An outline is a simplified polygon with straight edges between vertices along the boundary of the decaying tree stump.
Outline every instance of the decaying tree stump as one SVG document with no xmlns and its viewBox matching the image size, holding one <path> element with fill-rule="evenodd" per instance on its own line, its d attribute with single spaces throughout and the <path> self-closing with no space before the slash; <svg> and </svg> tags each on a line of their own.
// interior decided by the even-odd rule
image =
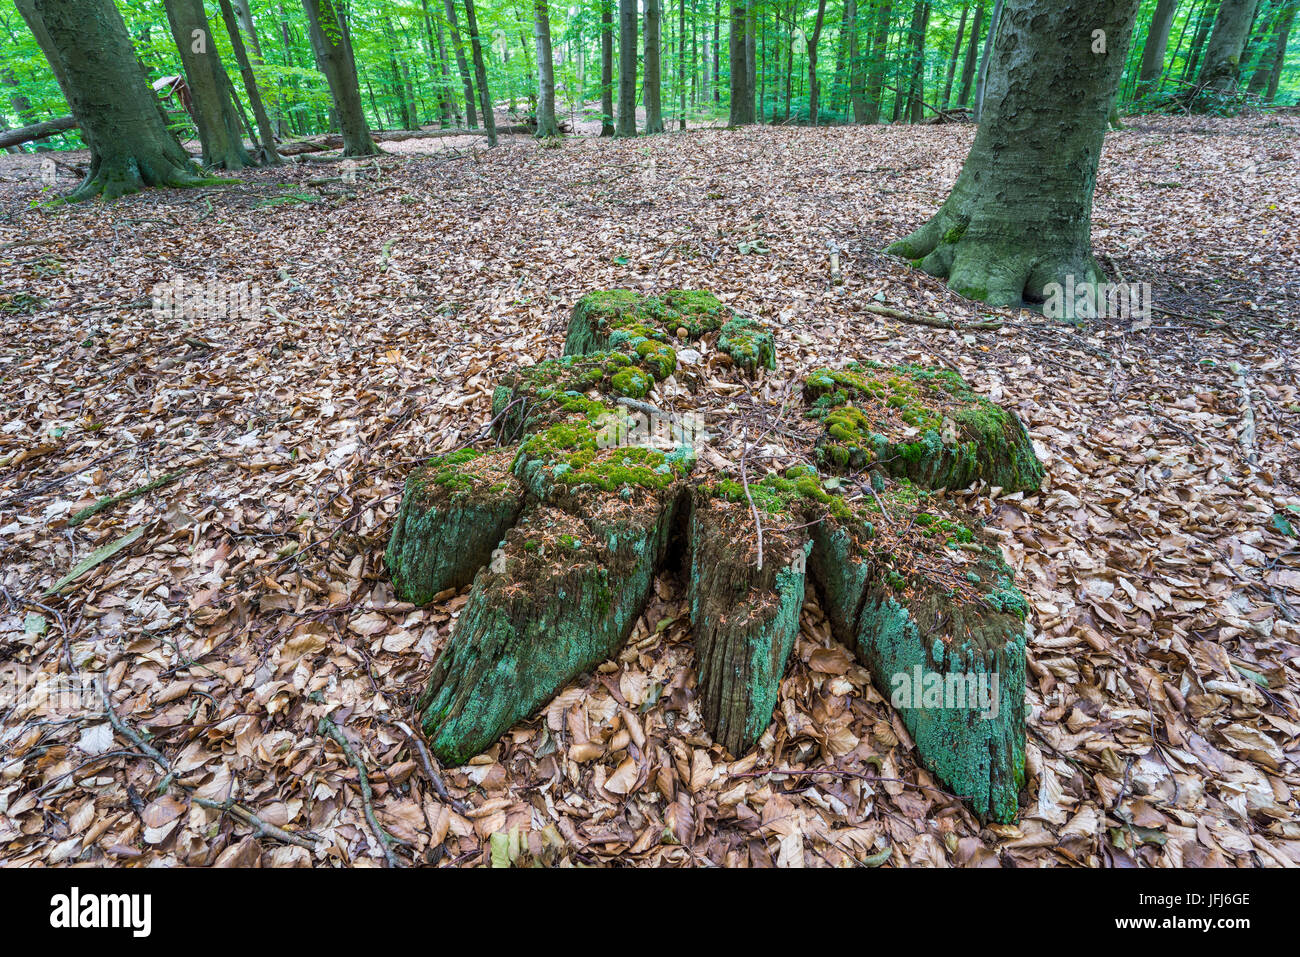
<svg viewBox="0 0 1300 957">
<path fill-rule="evenodd" d="M 698 434 L 644 400 L 677 368 L 676 346 L 692 341 L 724 354 L 739 376 L 775 367 L 774 337 L 760 322 L 734 313 L 706 291 L 672 291 L 653 297 L 618 289 L 585 296 L 574 309 L 563 356 L 506 374 L 494 392 L 492 432 L 499 449 L 458 451 L 432 460 L 409 477 L 386 556 L 399 595 L 420 605 L 473 581 L 472 591 L 419 703 L 424 729 L 440 759 L 460 764 L 491 746 L 506 729 L 540 709 L 570 681 L 617 653 L 649 599 L 655 575 L 679 554 L 687 576 L 702 716 L 714 739 L 734 755 L 752 748 L 770 724 L 809 583 L 816 589 L 836 639 L 849 647 L 900 713 L 925 765 L 984 817 L 1013 820 L 1024 773 L 1025 602 L 992 540 L 974 517 L 958 510 L 938 492 L 979 481 L 1008 490 L 1036 491 L 1044 472 L 1016 415 L 981 398 L 951 371 L 867 362 L 814 372 L 803 385 L 808 417 L 821 427 L 804 464 L 759 476 L 725 475 L 696 466 Z M 849 477 L 825 480 L 819 469 Z"/>
</svg>

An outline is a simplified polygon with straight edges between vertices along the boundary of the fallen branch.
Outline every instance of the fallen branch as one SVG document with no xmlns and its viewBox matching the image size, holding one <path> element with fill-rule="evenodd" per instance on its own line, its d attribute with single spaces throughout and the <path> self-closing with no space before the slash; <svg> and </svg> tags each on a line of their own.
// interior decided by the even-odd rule
<svg viewBox="0 0 1300 957">
<path fill-rule="evenodd" d="M 0 133 L 0 150 L 31 141 L 46 138 L 78 127 L 76 120 L 71 116 L 64 117 L 6 131 Z"/>
<path fill-rule="evenodd" d="M 147 526 L 142 525 L 128 532 L 109 544 L 98 549 L 72 569 L 69 573 L 40 595 L 42 599 L 50 597 L 87 572 L 136 542 L 144 533 Z"/>
<path fill-rule="evenodd" d="M 869 312 L 909 323 L 950 330 L 974 329 L 979 330 L 994 330 L 1002 328 L 1003 322 L 999 320 L 968 322 L 957 322 L 946 319 L 909 313 L 875 303 L 868 303 L 863 308 Z"/>
<path fill-rule="evenodd" d="M 203 807 L 229 812 L 246 824 L 255 829 L 254 837 L 271 837 L 284 843 L 301 847 L 314 852 L 317 845 L 307 838 L 298 836 L 264 820 L 251 811 L 232 800 L 220 802 L 195 797 L 193 802 Z"/>
<path fill-rule="evenodd" d="M 419 757 L 425 774 L 439 797 L 450 805 L 459 813 L 463 814 L 469 809 L 465 803 L 453 798 L 447 790 L 444 783 L 436 770 L 431 756 L 421 737 L 403 721 L 396 721 L 392 724 L 405 735 Z"/>
<path fill-rule="evenodd" d="M 132 490 L 99 499 L 96 503 L 83 509 L 72 516 L 68 523 L 70 527 L 77 527 L 95 515 L 121 503 L 144 495 L 170 484 L 186 474 L 187 469 L 181 469 L 162 476 L 144 485 Z"/>
</svg>

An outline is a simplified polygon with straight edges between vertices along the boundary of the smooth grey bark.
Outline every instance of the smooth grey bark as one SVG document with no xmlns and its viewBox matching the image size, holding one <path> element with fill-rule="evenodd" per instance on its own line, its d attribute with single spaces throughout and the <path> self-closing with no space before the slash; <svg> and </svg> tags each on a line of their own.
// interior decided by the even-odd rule
<svg viewBox="0 0 1300 957">
<path fill-rule="evenodd" d="M 849 33 L 848 56 L 849 96 L 854 122 L 859 123 L 866 122 L 865 78 L 860 43 L 857 0 L 846 0 L 847 14 L 847 26 Z"/>
<path fill-rule="evenodd" d="M 720 32 L 722 19 L 721 12 L 721 0 L 715 0 L 713 14 L 713 55 L 712 66 L 713 96 L 715 104 L 721 103 L 720 70 L 721 53 Z"/>
<path fill-rule="evenodd" d="M 211 182 L 201 176 L 189 156 L 166 129 L 153 92 L 141 72 L 125 24 L 113 0 L 34 0 L 20 3 L 19 10 L 46 52 L 84 139 L 91 150 L 91 163 L 86 178 L 67 199 L 77 201 L 100 195 L 109 200 L 151 186 L 188 186 Z"/>
<path fill-rule="evenodd" d="M 536 137 L 543 138 L 560 136 L 560 132 L 555 113 L 555 85 L 549 15 L 546 0 L 536 0 L 534 7 L 534 29 L 537 55 L 538 97 L 536 110 L 537 122 Z"/>
<path fill-rule="evenodd" d="M 244 146 L 238 120 L 228 87 L 229 81 L 219 57 L 215 36 L 211 32 L 201 0 L 164 0 L 165 11 L 186 75 L 194 107 L 192 114 L 198 130 L 204 166 L 236 171 L 254 163 Z"/>
<path fill-rule="evenodd" d="M 906 103 L 908 121 L 914 124 L 922 122 L 924 111 L 923 91 L 924 71 L 924 46 L 930 12 L 930 0 L 920 0 L 916 5 L 913 23 L 912 49 L 910 59 L 910 72 Z"/>
<path fill-rule="evenodd" d="M 1247 39 L 1257 0 L 1222 0 L 1210 36 L 1198 80 L 1198 85 L 1205 88 L 1227 91 L 1236 90 L 1240 59 Z"/>
<path fill-rule="evenodd" d="M 601 0 L 601 128 L 600 137 L 610 137 L 614 135 L 613 80 L 613 31 L 612 0 Z"/>
<path fill-rule="evenodd" d="M 951 98 L 956 72 L 956 67 L 961 52 L 968 12 L 968 4 L 964 4 L 961 11 L 959 26 L 950 57 L 946 79 L 945 90 L 941 101 L 945 110 L 951 105 Z"/>
<path fill-rule="evenodd" d="M 619 0 L 619 80 L 616 137 L 634 137 L 636 133 L 636 84 L 637 62 L 637 0 Z"/>
<path fill-rule="evenodd" d="M 435 86 L 437 106 L 441 128 L 448 128 L 451 124 L 453 109 L 449 89 L 445 44 L 440 24 L 435 34 L 433 18 L 429 13 L 428 0 L 421 0 L 421 9 L 425 32 L 426 45 Z"/>
<path fill-rule="evenodd" d="M 262 146 L 261 162 L 266 165 L 278 165 L 282 163 L 282 159 L 276 150 L 274 130 L 262 99 L 253 70 L 253 66 L 246 51 L 237 18 L 238 14 L 230 0 L 219 0 L 220 8 L 231 40 L 232 50 L 244 81 L 245 87 L 254 116 Z"/>
<path fill-rule="evenodd" d="M 677 45 L 678 73 L 679 111 L 679 130 L 685 130 L 687 126 L 686 115 L 686 68 L 685 45 L 686 31 L 685 8 L 685 0 L 679 0 L 678 11 L 679 16 Z M 692 53 L 692 66 L 694 63 L 694 47 Z M 692 41 L 694 36 L 692 32 Z"/>
<path fill-rule="evenodd" d="M 1277 29 L 1273 57 L 1268 81 L 1264 94 L 1265 102 L 1273 102 L 1278 92 L 1282 72 L 1284 68 L 1289 36 L 1294 23 L 1294 19 L 1300 4 L 1293 0 L 1282 14 Z"/>
<path fill-rule="evenodd" d="M 986 114 L 948 200 L 925 225 L 886 251 L 916 261 L 925 272 L 947 279 L 950 287 L 963 295 L 1003 306 L 1044 299 L 1046 286 L 1073 276 L 1076 287 L 1104 280 L 1090 249 L 1091 206 L 1107 117 L 1117 91 L 1139 0 L 1062 0 L 1047 7 L 1032 0 L 1005 0 L 987 80 Z M 1086 35 L 1080 40 L 1080 23 L 1106 31 L 1106 53 L 1094 53 Z"/>
<path fill-rule="evenodd" d="M 302 0 L 308 21 L 310 39 L 328 83 L 344 143 L 344 156 L 374 155 L 381 152 L 373 140 L 363 110 L 356 67 L 346 21 L 336 0 Z"/>
<path fill-rule="evenodd" d="M 484 55 L 479 33 L 473 0 L 464 0 L 464 7 L 466 15 L 466 25 L 470 38 L 472 57 L 479 96 L 479 106 L 484 128 L 486 132 L 489 148 L 494 148 L 497 144 L 497 137 L 494 108 L 489 89 Z"/>
<path fill-rule="evenodd" d="M 975 100 L 973 110 L 973 118 L 976 123 L 981 121 L 985 95 L 990 56 L 996 36 L 1001 25 L 1001 15 L 1003 7 L 1003 0 L 996 0 L 991 15 L 976 83 Z"/>
<path fill-rule="evenodd" d="M 651 134 L 664 132 L 661 91 L 661 14 L 658 0 L 644 0 L 643 100 L 646 112 L 645 133 Z"/>
<path fill-rule="evenodd" d="M 877 0 L 875 21 L 873 29 L 866 97 L 866 106 L 863 123 L 874 124 L 879 122 L 883 99 L 884 79 L 887 66 L 886 55 L 890 22 L 892 10 L 890 0 Z"/>
<path fill-rule="evenodd" d="M 748 9 L 744 0 L 734 0 L 731 9 L 729 43 L 730 77 L 730 94 L 729 125 L 734 126 L 754 123 L 753 98 L 747 88 L 747 62 L 745 44 L 745 34 Z"/>
<path fill-rule="evenodd" d="M 1138 95 L 1143 96 L 1150 92 L 1159 82 L 1163 70 L 1168 41 L 1177 5 L 1177 0 L 1158 0 L 1143 49 L 1139 78 Z"/>
<path fill-rule="evenodd" d="M 818 49 L 825 16 L 826 0 L 819 0 L 813 29 L 806 42 L 808 69 L 809 111 L 809 121 L 812 126 L 818 126 L 820 107 L 820 88 L 817 78 Z"/>
<path fill-rule="evenodd" d="M 745 0 L 746 8 L 744 45 L 746 81 L 745 91 L 748 102 L 746 108 L 749 122 L 758 122 L 758 113 L 756 108 L 757 74 L 756 37 L 756 0 Z"/>
<path fill-rule="evenodd" d="M 979 50 L 979 44 L 984 14 L 984 4 L 980 3 L 977 7 L 970 34 L 961 76 L 961 88 L 958 100 L 958 105 L 964 107 L 969 103 L 972 91 Z"/>
<path fill-rule="evenodd" d="M 465 113 L 468 129 L 477 129 L 477 119 L 474 88 L 468 63 L 460 35 L 455 4 L 454 0 L 444 0 L 449 33 L 463 87 L 466 107 Z"/>
<path fill-rule="evenodd" d="M 1218 0 L 1207 0 L 1199 15 L 1197 27 L 1189 54 L 1184 67 L 1183 76 L 1183 81 L 1190 81 L 1201 62 L 1201 56 L 1212 25 L 1218 9 Z"/>
</svg>

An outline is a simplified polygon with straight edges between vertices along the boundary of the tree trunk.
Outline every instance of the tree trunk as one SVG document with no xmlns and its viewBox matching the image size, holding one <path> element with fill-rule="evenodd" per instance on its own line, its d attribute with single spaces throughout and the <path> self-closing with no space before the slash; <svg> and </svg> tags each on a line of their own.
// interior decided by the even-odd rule
<svg viewBox="0 0 1300 957">
<path fill-rule="evenodd" d="M 433 21 L 428 9 L 428 0 L 421 0 L 422 12 L 427 46 L 431 69 L 437 91 L 436 96 L 441 128 L 446 128 L 450 125 L 453 111 L 449 95 L 448 76 L 446 64 L 446 50 L 440 25 L 435 37 Z"/>
<path fill-rule="evenodd" d="M 165 0 L 164 7 L 185 71 L 194 106 L 192 114 L 198 129 L 204 165 L 210 168 L 221 168 L 234 171 L 253 164 L 244 146 L 233 104 L 227 91 L 228 80 L 218 54 L 215 37 L 211 34 L 201 0 Z"/>
<path fill-rule="evenodd" d="M 1118 85 L 1139 0 L 1065 0 L 1046 9 L 1029 0 L 1005 0 L 1002 23 L 989 72 L 987 110 L 964 166 L 947 201 L 929 222 L 887 251 L 919 262 L 923 271 L 946 279 L 958 293 L 996 305 L 1016 305 L 1025 299 L 1041 301 L 1049 294 L 1045 287 L 1073 276 L 1075 288 L 1104 279 L 1090 252 L 1091 203 L 1107 119 Z M 1079 23 L 1105 31 L 1107 43 L 1104 55 L 1079 40 Z"/>
<path fill-rule="evenodd" d="M 1194 76 L 1201 61 L 1201 55 L 1217 10 L 1218 0 L 1208 0 L 1200 13 L 1190 52 L 1184 68 L 1183 81 L 1189 81 Z"/>
<path fill-rule="evenodd" d="M 479 106 L 484 128 L 487 135 L 489 148 L 497 146 L 497 136 L 493 103 L 490 94 L 485 61 L 478 28 L 475 9 L 473 0 L 464 0 L 464 7 L 466 15 L 466 26 L 470 36 L 471 50 L 479 96 Z"/>
<path fill-rule="evenodd" d="M 986 87 L 990 63 L 990 56 L 996 36 L 1001 27 L 1003 0 L 995 0 L 984 45 L 983 53 L 978 73 L 973 112 L 973 118 L 977 123 L 981 121 Z"/>
<path fill-rule="evenodd" d="M 1158 84 L 1163 70 L 1168 41 L 1178 0 L 1158 0 L 1144 45 L 1139 75 L 1138 96 L 1142 97 L 1150 93 Z"/>
<path fill-rule="evenodd" d="M 664 132 L 661 99 L 661 70 L 660 57 L 661 35 L 661 15 L 658 0 L 644 0 L 645 22 L 644 30 L 643 87 L 643 97 L 646 113 L 645 133 L 650 134 Z"/>
<path fill-rule="evenodd" d="M 967 105 L 971 96 L 979 50 L 979 43 L 984 14 L 984 6 L 981 2 L 977 7 L 967 47 L 962 73 L 962 84 L 958 104 L 963 107 Z"/>
<path fill-rule="evenodd" d="M 454 0 L 444 0 L 449 32 L 463 86 L 466 109 L 466 121 L 469 129 L 477 129 L 477 124 L 474 88 L 459 30 Z"/>
<path fill-rule="evenodd" d="M 866 102 L 864 98 L 865 76 L 862 69 L 862 59 L 860 47 L 857 0 L 845 0 L 848 9 L 847 24 L 849 33 L 848 54 L 848 71 L 849 97 L 854 123 L 863 123 L 866 119 Z"/>
<path fill-rule="evenodd" d="M 678 46 L 677 50 L 678 56 L 679 130 L 685 130 L 687 126 L 686 115 L 686 68 L 685 45 L 686 33 L 685 0 L 679 0 Z M 694 37 L 692 32 L 692 42 Z"/>
<path fill-rule="evenodd" d="M 863 123 L 874 124 L 879 123 L 883 99 L 884 78 L 887 65 L 886 57 L 890 20 L 892 10 L 890 0 L 877 0 L 876 13 L 870 58 L 871 65 L 869 70 L 866 97 L 866 106 Z"/>
<path fill-rule="evenodd" d="M 93 156 L 86 180 L 67 198 L 76 201 L 102 195 L 108 200 L 150 186 L 188 186 L 211 182 L 201 177 L 190 158 L 164 126 L 155 95 L 143 77 L 123 20 L 112 0 L 36 0 L 18 7 L 36 36 L 45 37 L 55 58 L 50 67 L 62 81 L 68 102 Z"/>
<path fill-rule="evenodd" d="M 243 78 L 250 105 L 253 111 L 263 149 L 262 162 L 267 165 L 279 165 L 281 160 L 275 148 L 275 133 L 261 97 L 252 66 L 244 46 L 237 19 L 237 13 L 232 6 L 231 0 L 220 0 L 220 6 L 232 44 L 232 49 Z"/>
<path fill-rule="evenodd" d="M 1279 20 L 1275 30 L 1275 38 L 1271 64 L 1269 70 L 1267 83 L 1263 93 L 1265 102 L 1273 102 L 1277 94 L 1284 65 L 1290 32 L 1299 3 L 1292 0 L 1279 15 Z"/>
<path fill-rule="evenodd" d="M 942 99 L 942 105 L 946 110 L 951 104 L 951 98 L 956 72 L 956 68 L 962 46 L 967 18 L 968 10 L 968 4 L 964 4 L 961 11 L 958 31 L 953 46 L 949 62 L 944 93 Z"/>
<path fill-rule="evenodd" d="M 722 18 L 721 13 L 721 0 L 715 0 L 714 4 L 712 77 L 713 83 L 713 96 L 715 104 L 721 103 L 720 75 L 720 30 Z"/>
<path fill-rule="evenodd" d="M 308 20 L 310 39 L 325 73 L 344 142 L 344 156 L 376 155 L 380 151 L 373 141 L 364 113 L 355 63 L 346 21 L 336 0 L 302 0 Z"/>
<path fill-rule="evenodd" d="M 746 114 L 750 123 L 757 122 L 758 115 L 756 109 L 755 99 L 757 90 L 756 21 L 756 0 L 746 0 L 745 33 L 745 76 Z"/>
<path fill-rule="evenodd" d="M 613 81 L 613 41 L 612 18 L 612 0 L 601 0 L 601 137 L 610 137 L 614 136 Z"/>
<path fill-rule="evenodd" d="M 755 119 L 752 113 L 753 100 L 747 89 L 747 66 L 745 46 L 745 31 L 748 11 L 744 0 L 734 0 L 731 9 L 729 44 L 730 74 L 730 102 L 729 125 L 736 126 L 753 123 Z"/>
<path fill-rule="evenodd" d="M 535 15 L 534 20 L 538 70 L 537 138 L 555 137 L 561 135 L 555 116 L 555 88 L 549 15 L 546 0 L 536 0 L 534 7 Z"/>
<path fill-rule="evenodd" d="M 1222 0 L 1215 19 L 1197 84 L 1204 88 L 1228 91 L 1236 90 L 1240 59 L 1247 39 L 1257 0 Z"/>
<path fill-rule="evenodd" d="M 819 0 L 813 31 L 806 41 L 808 65 L 809 97 L 809 123 L 813 126 L 818 125 L 820 105 L 819 100 L 819 86 L 817 78 L 817 56 L 820 37 L 824 22 L 826 0 Z"/>
<path fill-rule="evenodd" d="M 619 81 L 617 127 L 616 136 L 621 137 L 634 137 L 636 133 L 637 14 L 637 0 L 619 0 Z"/>
<path fill-rule="evenodd" d="M 910 60 L 910 75 L 908 85 L 907 107 L 909 122 L 916 124 L 922 122 L 924 111 L 924 45 L 930 11 L 929 0 L 920 0 L 914 21 L 912 54 Z"/>
</svg>

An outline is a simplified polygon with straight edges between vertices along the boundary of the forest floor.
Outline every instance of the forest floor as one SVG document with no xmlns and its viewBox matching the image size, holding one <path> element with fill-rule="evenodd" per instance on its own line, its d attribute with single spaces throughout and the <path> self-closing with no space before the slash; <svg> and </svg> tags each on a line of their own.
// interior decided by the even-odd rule
<svg viewBox="0 0 1300 957">
<path fill-rule="evenodd" d="M 231 187 L 141 193 L 110 205 L 44 208 L 38 181 L 0 166 L 0 863 L 383 864 L 352 759 L 318 724 L 328 712 L 367 771 L 375 810 L 404 862 L 488 864 L 495 833 L 544 861 L 657 865 L 1300 865 L 1300 369 L 1300 117 L 1229 119 L 1136 117 L 1106 140 L 1094 212 L 1094 247 L 1115 276 L 1154 285 L 1154 316 L 1073 328 L 1023 310 L 982 308 L 876 250 L 919 225 L 945 197 L 974 134 L 970 126 L 702 131 L 626 141 L 574 139 L 550 149 L 519 137 L 497 148 L 380 157 L 350 186 L 329 163 L 249 172 Z M 815 366 L 865 358 L 947 364 L 1026 421 L 1049 474 L 1039 495 L 968 496 L 992 527 L 1034 608 L 1029 677 L 1029 777 L 1018 825 L 983 826 L 921 767 L 898 719 L 829 631 L 811 595 L 773 723 L 754 753 L 734 759 L 712 744 L 700 721 L 682 582 L 664 577 L 625 650 L 468 766 L 441 771 L 455 804 L 441 799 L 401 728 L 466 595 L 421 609 L 396 602 L 381 557 L 405 474 L 422 459 L 480 435 L 499 371 L 559 354 L 569 310 L 585 291 L 701 287 L 777 326 L 779 368 L 753 388 L 763 403 Z M 246 281 L 261 298 L 235 316 L 185 317 L 150 309 L 154 286 Z M 1000 317 L 998 330 L 949 330 L 897 322 L 863 311 L 870 301 L 954 321 Z M 184 469 L 180 478 L 71 526 L 79 509 Z M 76 565 L 125 535 L 125 545 L 52 597 L 42 594 Z M 843 251 L 844 285 L 828 282 L 828 242 Z M 116 730 L 91 683 L 107 674 Z"/>
</svg>

